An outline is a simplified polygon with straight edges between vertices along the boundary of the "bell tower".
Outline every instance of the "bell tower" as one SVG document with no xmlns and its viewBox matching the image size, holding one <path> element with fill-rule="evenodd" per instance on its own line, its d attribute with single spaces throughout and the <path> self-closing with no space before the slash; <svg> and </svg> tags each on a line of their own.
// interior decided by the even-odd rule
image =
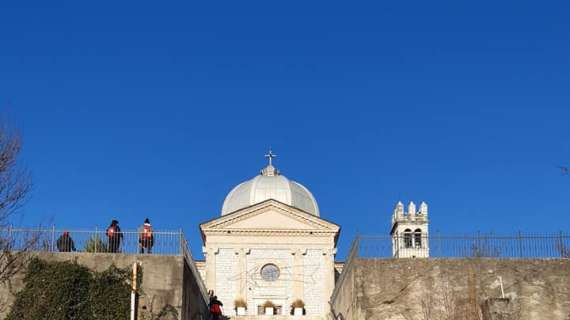
<svg viewBox="0 0 570 320">
<path fill-rule="evenodd" d="M 404 204 L 399 201 L 396 205 L 393 212 L 392 219 L 391 235 L 392 239 L 392 253 L 394 258 L 425 258 L 429 257 L 428 218 L 428 206 L 424 201 L 420 205 L 419 210 L 417 210 L 415 203 L 411 201 L 408 205 L 407 211 L 404 210 Z"/>
</svg>

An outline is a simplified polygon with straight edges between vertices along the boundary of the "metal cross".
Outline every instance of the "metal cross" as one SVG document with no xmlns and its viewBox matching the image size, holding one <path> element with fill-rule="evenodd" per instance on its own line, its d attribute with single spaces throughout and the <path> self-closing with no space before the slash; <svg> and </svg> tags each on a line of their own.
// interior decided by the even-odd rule
<svg viewBox="0 0 570 320">
<path fill-rule="evenodd" d="M 269 159 L 269 165 L 272 165 L 272 159 L 278 156 L 274 154 L 273 153 L 271 149 L 270 147 L 268 154 L 265 155 L 265 157 Z"/>
</svg>

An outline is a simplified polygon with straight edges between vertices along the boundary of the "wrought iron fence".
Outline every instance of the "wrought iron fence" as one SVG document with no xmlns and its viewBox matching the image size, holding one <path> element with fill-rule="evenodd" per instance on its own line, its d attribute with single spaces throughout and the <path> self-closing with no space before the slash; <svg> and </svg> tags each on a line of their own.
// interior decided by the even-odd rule
<svg viewBox="0 0 570 320">
<path fill-rule="evenodd" d="M 50 252 L 80 252 L 103 253 L 114 253 L 137 254 L 141 253 L 157 255 L 183 255 L 187 244 L 181 231 L 153 231 L 153 239 L 146 238 L 138 231 L 122 231 L 111 236 L 107 234 L 105 230 L 89 230 L 62 230 L 54 228 L 19 228 L 7 227 L 0 229 L 0 248 L 11 250 L 45 251 Z"/>
<path fill-rule="evenodd" d="M 427 235 L 414 235 L 394 237 L 388 236 L 381 236 L 359 235 L 355 240 L 355 244 L 352 249 L 359 258 L 418 258 L 422 257 L 449 258 L 481 257 L 496 258 L 570 258 L 570 234 L 561 233 L 557 234 L 519 234 L 512 236 L 504 236 L 489 234 L 479 234 L 459 236 Z"/>
</svg>

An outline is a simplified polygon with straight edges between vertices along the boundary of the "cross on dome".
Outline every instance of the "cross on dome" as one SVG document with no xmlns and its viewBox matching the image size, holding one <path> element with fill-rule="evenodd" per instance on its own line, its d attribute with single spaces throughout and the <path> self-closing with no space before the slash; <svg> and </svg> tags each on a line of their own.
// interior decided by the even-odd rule
<svg viewBox="0 0 570 320">
<path fill-rule="evenodd" d="M 265 158 L 267 158 L 269 162 L 270 167 L 272 164 L 272 159 L 277 157 L 277 155 L 272 152 L 271 148 L 270 148 L 268 153 L 265 156 Z"/>
<path fill-rule="evenodd" d="M 286 176 L 282 175 L 278 169 L 273 166 L 273 159 L 277 156 L 270 148 L 264 156 L 268 161 L 265 166 L 258 175 L 249 180 L 243 182 L 234 187 L 226 197 L 222 209 L 222 216 L 261 202 L 271 199 L 275 200 L 289 206 L 295 207 L 315 216 L 319 216 L 319 210 L 316 200 L 308 189 L 299 183 L 288 179 Z"/>
<path fill-rule="evenodd" d="M 267 158 L 269 162 L 267 166 L 261 171 L 261 175 L 266 176 L 276 176 L 280 174 L 278 170 L 272 165 L 272 162 L 273 158 L 277 157 L 270 148 L 268 152 L 265 156 L 265 158 Z"/>
</svg>

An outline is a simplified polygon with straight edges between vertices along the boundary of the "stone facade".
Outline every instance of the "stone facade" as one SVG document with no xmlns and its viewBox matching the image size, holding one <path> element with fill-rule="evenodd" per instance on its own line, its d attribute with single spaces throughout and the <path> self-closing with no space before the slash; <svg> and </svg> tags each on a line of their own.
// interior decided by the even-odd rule
<svg viewBox="0 0 570 320">
<path fill-rule="evenodd" d="M 201 224 L 201 228 L 204 245 L 205 261 L 201 269 L 204 276 L 207 289 L 212 290 L 224 304 L 224 312 L 228 315 L 236 315 L 234 302 L 237 298 L 247 301 L 247 315 L 259 315 L 265 312 L 263 305 L 266 301 L 270 301 L 276 306 L 275 313 L 286 317 L 291 315 L 291 305 L 294 300 L 301 299 L 305 304 L 305 316 L 310 319 L 324 319 L 328 314 L 328 301 L 334 288 L 335 270 L 334 258 L 339 227 L 314 215 L 271 199 Z"/>
</svg>

